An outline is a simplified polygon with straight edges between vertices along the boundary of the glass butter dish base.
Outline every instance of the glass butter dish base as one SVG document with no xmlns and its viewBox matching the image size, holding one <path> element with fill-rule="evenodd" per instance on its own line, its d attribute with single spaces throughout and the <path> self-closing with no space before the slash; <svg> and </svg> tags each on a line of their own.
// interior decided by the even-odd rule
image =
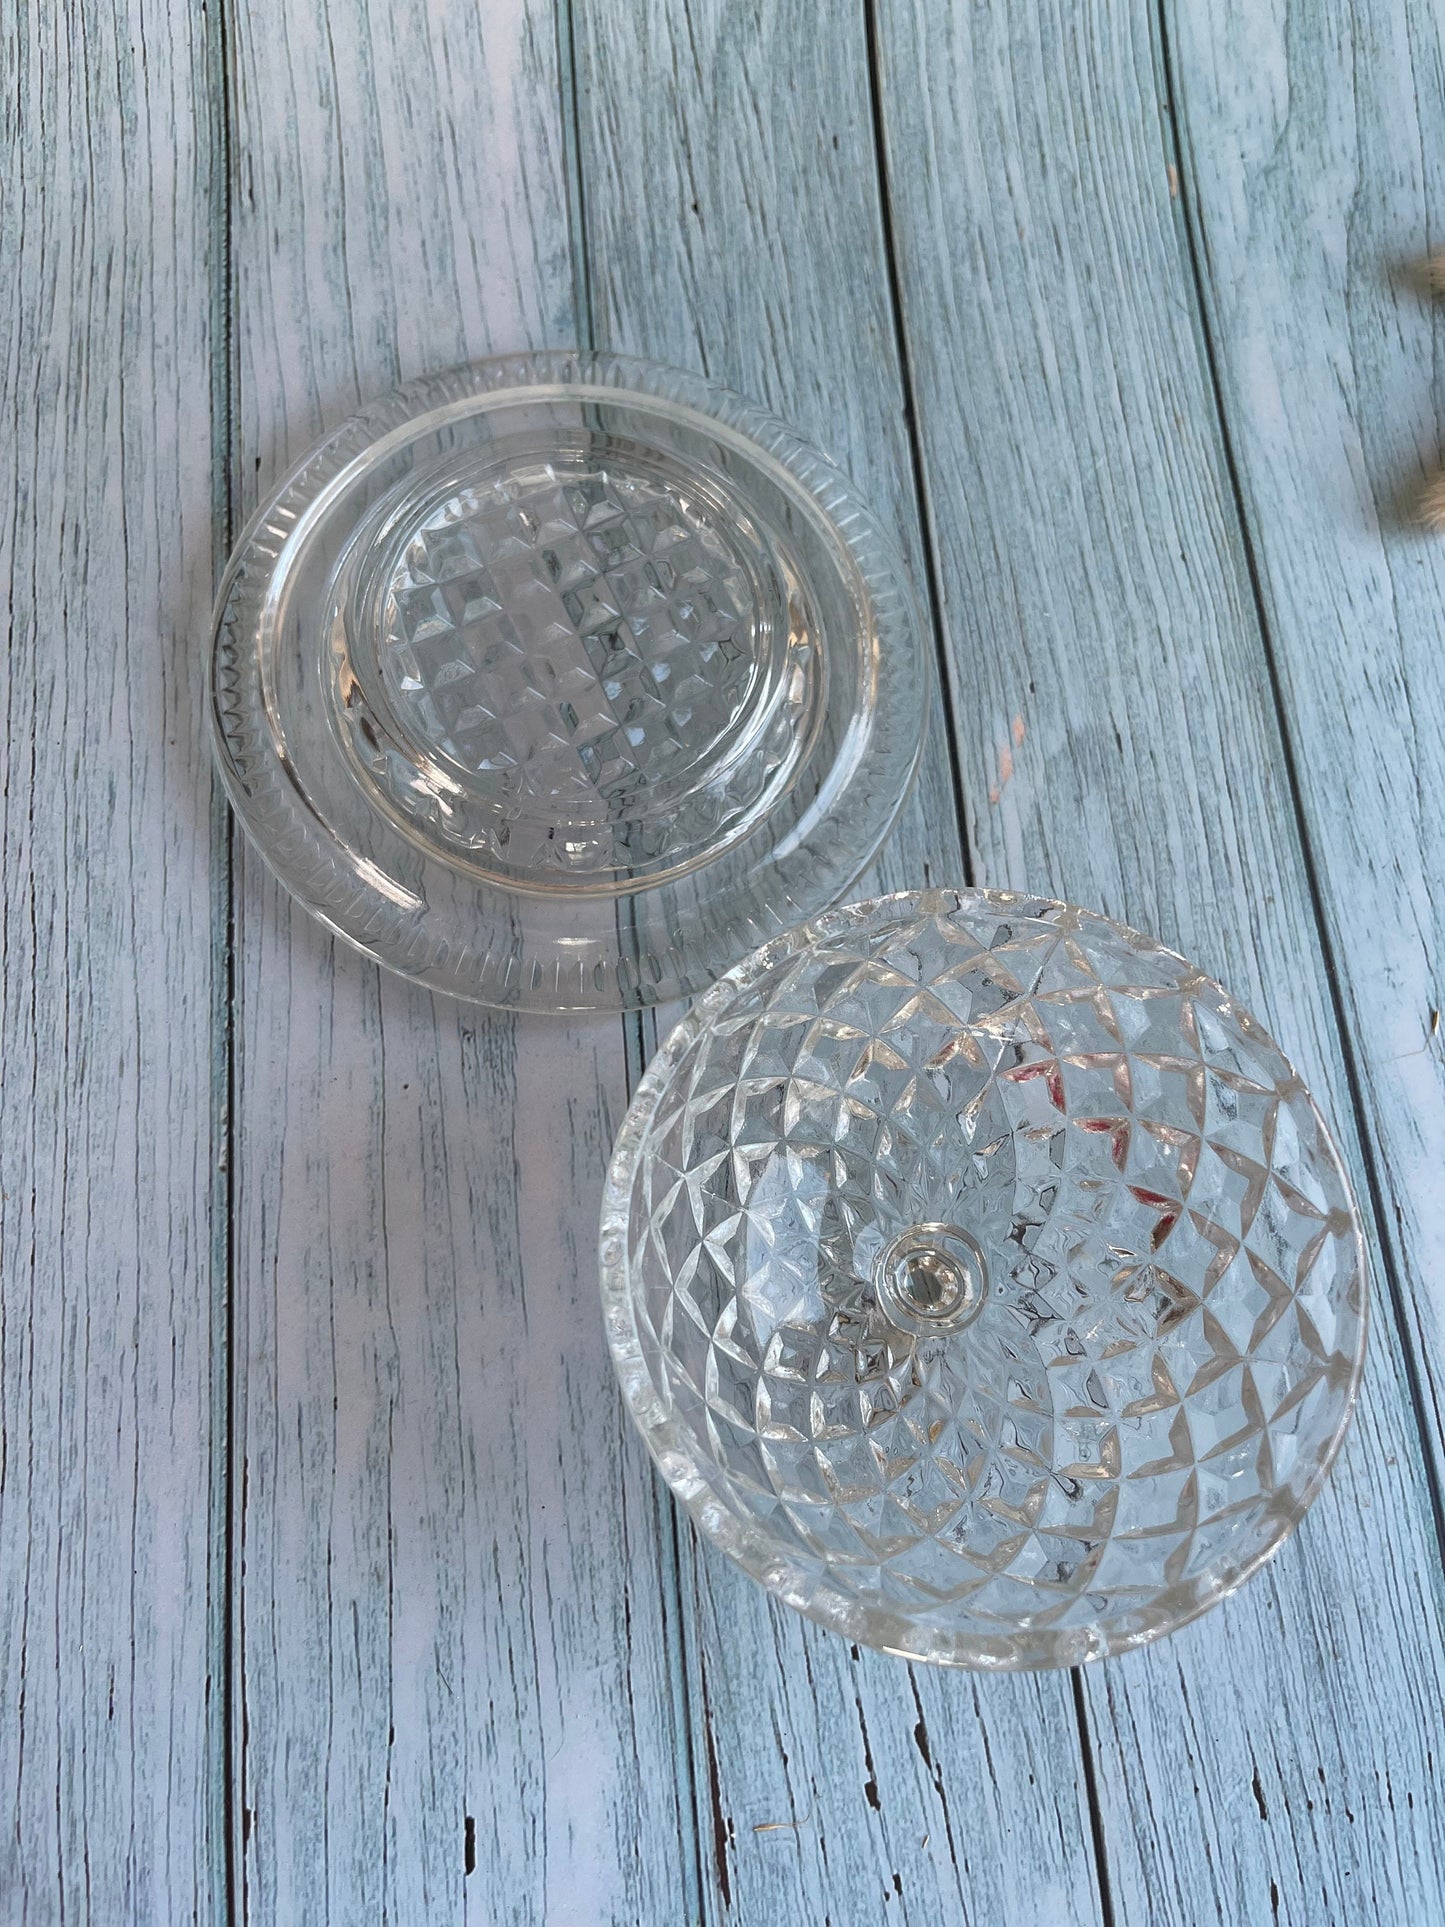
<svg viewBox="0 0 1445 1927">
<path fill-rule="evenodd" d="M 917 767 L 927 711 L 930 669 L 914 601 L 889 543 L 842 475 L 785 427 L 715 385 L 670 369 L 609 356 L 560 353 L 488 361 L 418 381 L 363 410 L 310 453 L 250 522 L 221 586 L 214 635 L 210 704 L 220 764 L 235 810 L 283 883 L 331 929 L 386 965 L 435 988 L 492 1005 L 560 1010 L 633 1008 L 696 992 L 751 949 L 842 896 L 890 829 Z"/>
</svg>

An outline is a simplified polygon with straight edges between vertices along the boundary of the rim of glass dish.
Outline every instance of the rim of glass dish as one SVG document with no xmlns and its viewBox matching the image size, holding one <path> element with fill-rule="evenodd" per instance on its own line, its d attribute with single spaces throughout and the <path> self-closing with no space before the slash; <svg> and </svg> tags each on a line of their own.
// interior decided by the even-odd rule
<svg viewBox="0 0 1445 1927">
<path fill-rule="evenodd" d="M 356 875 L 338 836 L 306 801 L 284 744 L 271 727 L 254 637 L 272 602 L 278 562 L 361 470 L 420 435 L 466 415 L 479 402 L 570 400 L 640 408 L 697 429 L 754 463 L 793 496 L 855 573 L 873 620 L 876 698 L 866 759 L 853 771 L 846 793 L 869 798 L 869 776 L 895 756 L 903 777 L 881 810 L 859 812 L 869 826 L 829 898 L 836 904 L 876 855 L 898 819 L 921 765 L 935 682 L 933 654 L 914 590 L 895 545 L 841 467 L 779 418 L 715 381 L 647 359 L 574 348 L 489 357 L 416 378 L 354 411 L 303 455 L 248 518 L 222 574 L 212 614 L 206 696 L 214 753 L 231 806 L 252 844 L 291 895 L 332 934 L 402 977 L 483 1007 L 545 1012 L 628 1011 L 698 993 L 717 977 L 689 953 L 686 936 L 673 938 L 661 977 L 627 990 L 610 968 L 617 995 L 573 995 L 560 987 L 560 964 L 553 962 L 553 980 L 509 976 L 515 962 L 488 938 L 549 893 L 527 884 L 478 879 L 475 942 L 460 942 L 435 912 L 428 932 L 425 901 L 403 911 L 385 886 Z M 774 931 L 745 908 L 738 917 L 744 942 L 772 941 L 796 910 L 783 905 Z M 676 874 L 592 893 L 620 904 L 666 889 Z M 814 847 L 838 815 L 830 807 L 801 846 Z M 427 851 L 426 862 L 448 867 L 443 854 Z"/>
<path fill-rule="evenodd" d="M 1108 1635 L 1095 1629 L 1043 1629 L 999 1636 L 945 1635 L 920 1640 L 918 1623 L 903 1614 L 871 1607 L 825 1584 L 808 1583 L 806 1604 L 787 1597 L 775 1578 L 787 1565 L 762 1531 L 709 1499 L 706 1476 L 681 1429 L 654 1390 L 640 1343 L 629 1280 L 628 1237 L 631 1192 L 638 1159 L 677 1062 L 731 999 L 780 961 L 884 912 L 931 914 L 971 904 L 1036 916 L 1082 909 L 1061 899 L 1026 892 L 962 887 L 888 893 L 826 911 L 772 940 L 719 978 L 694 1004 L 655 1053 L 640 1081 L 615 1142 L 605 1181 L 599 1241 L 601 1299 L 607 1338 L 625 1402 L 662 1477 L 702 1533 L 767 1591 L 780 1596 L 785 1605 L 842 1636 L 906 1660 L 983 1671 L 1051 1670 L 1121 1655 L 1179 1631 L 1232 1595 L 1269 1562 L 1293 1534 L 1325 1486 L 1354 1418 L 1366 1355 L 1372 1290 L 1362 1219 L 1345 1164 L 1327 1119 L 1303 1079 L 1299 1088 L 1336 1163 L 1347 1202 L 1359 1304 L 1359 1330 L 1349 1380 L 1333 1433 L 1296 1506 L 1280 1518 L 1274 1534 L 1242 1564 L 1196 1581 L 1187 1605 L 1158 1625 Z M 1293 1061 L 1252 1013 L 1180 952 L 1102 913 L 1084 909 L 1081 913 L 1113 934 L 1188 969 L 1293 1070 Z"/>
</svg>

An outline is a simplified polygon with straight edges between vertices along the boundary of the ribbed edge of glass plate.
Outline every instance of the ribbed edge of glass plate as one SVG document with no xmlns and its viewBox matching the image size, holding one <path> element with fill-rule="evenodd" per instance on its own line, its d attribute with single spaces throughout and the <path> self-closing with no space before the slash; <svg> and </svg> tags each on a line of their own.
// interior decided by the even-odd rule
<svg viewBox="0 0 1445 1927">
<path fill-rule="evenodd" d="M 770 942 L 717 980 L 662 1043 L 642 1077 L 616 1140 L 605 1183 L 599 1241 L 601 1300 L 609 1344 L 625 1402 L 663 1478 L 706 1538 L 781 1602 L 843 1637 L 906 1660 L 990 1672 L 1058 1669 L 1120 1655 L 1178 1631 L 1232 1594 L 1279 1552 L 1323 1489 L 1353 1419 L 1366 1355 L 1371 1290 L 1360 1216 L 1341 1161 L 1341 1175 L 1350 1201 L 1356 1276 L 1360 1290 L 1359 1337 L 1337 1428 L 1293 1510 L 1281 1517 L 1276 1535 L 1246 1561 L 1201 1576 L 1165 1621 L 1110 1635 L 1091 1628 L 1031 1631 L 991 1640 L 970 1636 L 920 1638 L 920 1625 L 903 1615 L 869 1609 L 779 1557 L 766 1535 L 716 1502 L 682 1431 L 652 1386 L 633 1310 L 627 1251 L 630 1201 L 637 1162 L 677 1062 L 730 1002 L 781 961 L 883 912 L 936 914 L 974 902 L 1013 915 L 1044 915 L 1074 908 L 1056 899 L 987 889 L 935 890 L 890 894 L 829 911 Z M 1145 934 L 1091 911 L 1091 918 L 1126 940 L 1193 969 L 1187 960 Z M 1304 1094 L 1330 1146 L 1336 1142 L 1314 1098 Z M 1285 1056 L 1273 1037 L 1250 1015 L 1254 1034 Z M 1205 978 L 1240 1015 L 1247 1015 L 1223 987 Z"/>
<path fill-rule="evenodd" d="M 558 388 L 581 400 L 636 397 L 685 410 L 761 452 L 805 490 L 845 545 L 868 594 L 888 670 L 874 715 L 875 769 L 887 767 L 890 746 L 907 765 L 906 781 L 874 796 L 861 786 L 850 791 L 850 815 L 873 829 L 826 901 L 837 902 L 872 860 L 895 824 L 920 766 L 935 674 L 916 603 L 895 548 L 842 471 L 779 419 L 714 382 L 647 360 L 575 350 L 496 357 L 421 377 L 364 407 L 309 451 L 249 519 L 222 578 L 213 616 L 207 695 L 215 752 L 228 797 L 249 838 L 285 887 L 332 933 L 398 974 L 462 999 L 498 1008 L 569 1012 L 636 1009 L 696 994 L 714 980 L 717 971 L 699 967 L 683 940 L 657 959 L 650 983 L 624 965 L 608 977 L 608 992 L 519 958 L 484 937 L 526 920 L 527 892 L 498 889 L 478 894 L 478 939 L 468 943 L 430 927 L 425 905 L 412 909 L 359 882 L 316 817 L 305 808 L 282 746 L 265 726 L 256 652 L 240 639 L 254 635 L 277 561 L 302 520 L 319 514 L 354 465 L 375 456 L 378 444 L 395 431 L 402 439 L 477 397 Z M 812 908 L 797 902 L 761 919 L 746 905 L 736 920 L 736 953 L 763 944 Z"/>
</svg>

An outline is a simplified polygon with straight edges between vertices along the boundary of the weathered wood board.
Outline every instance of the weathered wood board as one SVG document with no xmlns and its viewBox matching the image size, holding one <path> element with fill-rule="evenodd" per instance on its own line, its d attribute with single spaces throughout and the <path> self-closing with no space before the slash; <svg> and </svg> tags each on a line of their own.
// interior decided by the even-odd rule
<svg viewBox="0 0 1445 1927">
<path fill-rule="evenodd" d="M 623 1035 L 616 1021 L 571 1027 L 478 1014 L 389 980 L 324 940 L 246 855 L 238 900 L 235 1239 L 237 1414 L 233 1448 L 236 1548 L 240 1913 L 247 1922 L 685 1918 L 692 1846 L 691 1794 L 676 1771 L 673 1539 L 640 1450 L 623 1432 L 595 1305 L 595 1222 L 604 1157 L 625 1100 Z M 555 22 L 547 8 L 518 3 L 487 8 L 402 6 L 344 18 L 323 4 L 236 12 L 233 84 L 235 388 L 233 457 L 243 510 L 325 423 L 401 377 L 470 356 L 575 336 Z"/>
<path fill-rule="evenodd" d="M 1159 932 L 1239 991 L 1284 1039 L 1335 1116 L 1368 1206 L 1329 957 L 1318 928 L 1271 675 L 1268 632 L 1255 599 L 1192 277 L 1157 18 L 1147 6 L 1046 7 L 1020 15 L 916 6 L 879 12 L 884 112 L 907 338 L 913 362 L 928 506 L 948 622 L 956 727 L 984 878 L 1050 888 Z M 1084 1679 L 1115 1919 L 1226 1919 L 1412 1918 L 1442 1890 L 1442 1833 L 1433 1724 L 1401 1709 L 1442 1704 L 1442 1581 L 1428 1456 L 1410 1395 L 1409 1332 L 1382 1291 L 1362 1416 L 1330 1490 L 1277 1565 L 1231 1603 L 1172 1640 Z"/>
<path fill-rule="evenodd" d="M 200 9 L 75 1 L 2 28 L 11 317 L 1 361 L 0 557 L 11 611 L 0 835 L 0 1679 L 13 1713 L 0 1740 L 0 1917 L 30 1922 L 872 1922 L 1432 1922 L 1444 1891 L 1441 1279 L 1443 684 L 1435 645 L 1445 550 L 1402 525 L 1401 503 L 1438 457 L 1437 313 L 1404 270 L 1433 240 L 1445 158 L 1441 24 L 1424 4 L 1046 0 L 1037 8 L 703 0 L 229 0 Z M 1329 1491 L 1277 1564 L 1228 1605 L 1162 1646 L 1078 1676 L 954 1677 L 862 1655 L 781 1610 L 693 1539 L 624 1426 L 595 1308 L 595 1216 L 605 1156 L 656 1023 L 513 1021 L 429 998 L 329 942 L 274 886 L 217 808 L 202 730 L 200 655 L 213 565 L 254 503 L 321 428 L 399 378 L 472 355 L 581 340 L 689 365 L 768 403 L 829 449 L 879 505 L 930 604 L 944 677 L 920 790 L 864 890 L 970 879 L 1056 890 L 1160 932 L 1240 990 L 1299 1060 L 1346 1142 L 1377 1250 L 1375 1339 L 1359 1422 Z"/>
<path fill-rule="evenodd" d="M 202 726 L 201 662 L 213 563 L 211 277 L 216 180 L 204 21 L 148 0 L 113 6 L 8 9 L 0 26 L 0 421 L 0 576 L 7 619 L 0 768 L 0 1820 L 0 1915 L 6 1922 L 215 1920 L 221 1901 L 223 1532 L 211 1450 L 225 1431 L 212 1374 L 223 1355 L 224 1190 L 213 1072 L 224 1051 L 225 844 Z"/>
</svg>

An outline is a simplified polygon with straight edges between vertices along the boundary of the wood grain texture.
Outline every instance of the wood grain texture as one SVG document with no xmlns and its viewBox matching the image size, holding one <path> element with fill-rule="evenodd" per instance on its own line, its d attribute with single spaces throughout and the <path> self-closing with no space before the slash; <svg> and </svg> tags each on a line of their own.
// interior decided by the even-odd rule
<svg viewBox="0 0 1445 1927">
<path fill-rule="evenodd" d="M 1172 166 L 1155 17 L 1142 5 L 1044 6 L 1025 15 L 916 5 L 879 11 L 885 121 L 907 335 L 924 455 L 928 516 L 944 595 L 955 716 L 982 875 L 1052 889 L 1156 930 L 1230 983 L 1269 1020 L 1334 1113 L 1359 1177 L 1348 1085 L 1202 337 Z M 1147 1921 L 1423 1919 L 1443 1888 L 1436 1732 L 1417 1710 L 1442 1703 L 1442 1584 L 1426 1456 L 1412 1410 L 1400 1330 L 1382 1297 L 1360 1421 L 1329 1491 L 1278 1562 L 1227 1606 L 1161 1646 L 1084 1675 L 1114 1919 Z"/>
<path fill-rule="evenodd" d="M 1415 272 L 1438 236 L 1445 202 L 1445 25 L 1437 9 L 1365 4 L 1322 6 L 1306 32 L 1279 7 L 1171 8 L 1169 26 L 1183 188 L 1226 420 L 1284 702 L 1303 810 L 1360 1075 L 1361 1107 L 1374 1143 L 1395 1297 L 1411 1332 L 1439 1488 L 1445 1469 L 1445 1220 L 1437 1176 L 1445 1131 L 1444 898 L 1439 874 L 1445 839 L 1445 677 L 1437 641 L 1445 598 L 1445 547 L 1410 522 L 1416 493 L 1441 462 L 1440 316 Z"/>
<path fill-rule="evenodd" d="M 0 246 L 6 293 L 0 363 L 0 572 L 7 614 L 0 822 L 0 1695 L 0 1918 L 15 1923 L 220 1920 L 223 1865 L 214 1801 L 220 1762 L 220 1521 L 211 1515 L 212 1349 L 219 1307 L 210 1228 L 218 1196 L 211 1085 L 222 971 L 213 938 L 213 811 L 199 672 L 211 577 L 209 220 L 210 154 L 203 25 L 191 10 L 139 0 L 113 7 L 8 8 L 0 28 Z"/>
<path fill-rule="evenodd" d="M 1438 457 L 1437 317 L 1399 269 L 1434 240 L 1445 166 L 1440 20 L 1381 0 L 1090 0 L 988 9 L 921 0 L 822 10 L 798 0 L 225 0 L 221 9 L 69 0 L 0 21 L 1 239 L 11 295 L 0 363 L 0 568 L 9 586 L 0 862 L 0 1922 L 769 1923 L 1434 1923 L 1445 1886 L 1445 1597 L 1438 1530 L 1445 1447 L 1441 1029 L 1442 549 L 1399 526 L 1398 502 Z M 772 404 L 857 476 L 936 601 L 948 677 L 920 791 L 866 889 L 977 878 L 1056 889 L 1159 931 L 1252 1000 L 1329 1103 L 1374 1216 L 1382 1289 L 1361 1419 L 1330 1490 L 1279 1562 L 1218 1613 L 1152 1651 L 1068 1678 L 967 1679 L 866 1656 L 786 1613 L 694 1540 L 625 1428 L 596 1313 L 595 1213 L 605 1155 L 654 1027 L 496 1019 L 426 996 L 333 946 L 239 850 L 234 891 L 201 728 L 199 660 L 215 547 L 314 433 L 397 379 L 471 355 L 586 339 L 696 367 Z M 227 1452 L 233 1648 L 224 1644 Z"/>
<path fill-rule="evenodd" d="M 790 0 L 737 7 L 724 0 L 649 0 L 638 6 L 590 6 L 576 10 L 580 164 L 593 318 L 599 344 L 695 367 L 769 404 L 833 454 L 868 494 L 926 586 L 888 281 L 862 12 L 838 13 L 820 34 L 815 7 Z M 846 1645 L 779 1609 L 683 1528 L 692 1756 L 704 1829 L 706 1917 L 720 1921 L 1095 1921 L 1100 1911 L 1073 1700 L 1066 1679 L 938 1681 Z M 963 863 L 945 729 L 936 730 L 910 807 L 876 869 L 854 893 L 959 880 Z"/>
<path fill-rule="evenodd" d="M 596 1301 L 596 1218 L 604 1159 L 626 1098 L 622 1028 L 491 1018 L 412 989 L 328 943 L 246 857 L 238 914 L 236 1277 L 239 1382 L 236 1437 L 241 1915 L 249 1923 L 578 1922 L 687 1920 L 695 1914 L 694 1822 L 683 1772 L 672 1526 L 617 1401 Z M 233 6 L 237 466 L 243 508 L 322 426 L 397 379 L 465 357 L 575 337 L 556 26 L 545 5 L 309 4 Z"/>
</svg>

